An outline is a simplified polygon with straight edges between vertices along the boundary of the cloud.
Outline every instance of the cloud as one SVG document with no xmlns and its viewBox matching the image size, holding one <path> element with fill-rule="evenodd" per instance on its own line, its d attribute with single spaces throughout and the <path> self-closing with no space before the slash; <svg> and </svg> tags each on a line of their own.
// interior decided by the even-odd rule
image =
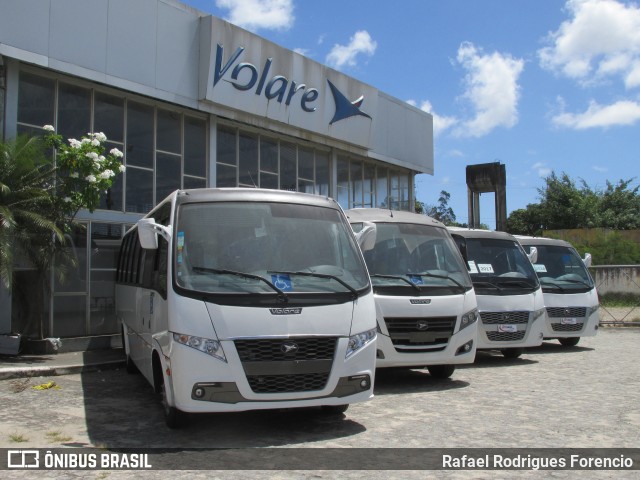
<svg viewBox="0 0 640 480">
<path fill-rule="evenodd" d="M 215 0 L 215 3 L 218 8 L 229 10 L 229 14 L 225 19 L 231 23 L 250 30 L 257 30 L 261 29 L 274 30 L 286 30 L 292 27 L 295 19 L 293 12 L 293 0 Z"/>
<path fill-rule="evenodd" d="M 576 80 L 583 84 L 596 82 L 608 77 L 620 77 L 627 89 L 640 87 L 640 8 L 634 3 L 624 4 L 614 0 L 568 0 L 565 7 L 572 17 L 561 24 L 557 31 L 550 33 L 546 40 L 549 45 L 537 51 L 542 68 Z"/>
<path fill-rule="evenodd" d="M 592 168 L 593 170 L 600 173 L 604 173 L 608 171 L 608 168 L 604 167 L 596 166 L 592 166 Z"/>
<path fill-rule="evenodd" d="M 421 110 L 431 114 L 433 118 L 433 131 L 434 137 L 438 136 L 444 131 L 450 128 L 458 123 L 458 119 L 454 117 L 441 116 L 435 113 L 433 109 L 432 104 L 428 101 L 423 101 L 421 105 L 418 107 L 417 102 L 413 100 L 408 100 L 407 103 L 421 109 Z"/>
<path fill-rule="evenodd" d="M 459 48 L 456 61 L 464 67 L 467 72 L 465 79 L 465 91 L 461 98 L 469 101 L 474 110 L 474 117 L 463 122 L 454 132 L 455 136 L 466 137 L 482 137 L 498 127 L 512 127 L 517 123 L 518 119 L 517 107 L 520 88 L 518 84 L 518 79 L 524 68 L 524 61 L 520 59 L 515 59 L 509 55 L 496 52 L 489 54 L 485 54 L 471 43 L 465 42 Z"/>
<path fill-rule="evenodd" d="M 374 54 L 377 47 L 377 43 L 371 37 L 367 31 L 358 31 L 351 37 L 348 45 L 343 45 L 335 44 L 327 56 L 325 61 L 328 65 L 338 69 L 345 65 L 354 67 L 357 63 L 357 58 L 360 54 L 369 56 L 370 57 Z"/>
<path fill-rule="evenodd" d="M 531 166 L 531 169 L 537 172 L 537 175 L 542 178 L 549 176 L 552 172 L 552 169 L 546 166 L 546 163 L 542 162 L 537 162 Z"/>
<path fill-rule="evenodd" d="M 626 100 L 622 100 L 610 105 L 600 105 L 594 101 L 591 101 L 587 110 L 582 113 L 567 113 L 563 112 L 553 117 L 552 122 L 557 126 L 578 130 L 582 130 L 592 128 L 605 128 L 615 126 L 627 126 L 632 125 L 640 120 L 640 103 Z"/>
</svg>

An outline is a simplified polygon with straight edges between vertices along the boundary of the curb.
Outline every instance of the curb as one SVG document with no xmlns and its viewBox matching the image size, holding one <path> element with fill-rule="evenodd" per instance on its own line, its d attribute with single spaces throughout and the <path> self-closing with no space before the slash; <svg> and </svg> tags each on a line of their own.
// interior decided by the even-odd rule
<svg viewBox="0 0 640 480">
<path fill-rule="evenodd" d="M 117 360 L 102 363 L 77 365 L 42 367 L 21 367 L 0 369 L 0 380 L 23 378 L 68 375 L 96 371 L 117 369 L 125 366 L 125 360 Z"/>
</svg>

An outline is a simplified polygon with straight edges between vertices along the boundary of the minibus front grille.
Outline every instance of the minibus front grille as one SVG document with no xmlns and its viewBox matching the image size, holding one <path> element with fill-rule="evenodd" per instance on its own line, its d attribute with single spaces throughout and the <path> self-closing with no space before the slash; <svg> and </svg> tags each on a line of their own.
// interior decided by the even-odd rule
<svg viewBox="0 0 640 480">
<path fill-rule="evenodd" d="M 238 340 L 234 342 L 248 382 L 254 393 L 280 393 L 317 391 L 325 388 L 332 368 L 338 337 L 292 337 L 276 339 L 248 339 Z"/>
<path fill-rule="evenodd" d="M 337 342 L 337 337 L 290 337 L 292 338 L 264 339 L 249 339 L 235 340 L 234 343 L 239 356 L 242 362 L 267 362 L 315 360 L 332 360 L 334 356 Z"/>
<path fill-rule="evenodd" d="M 299 374 L 287 375 L 269 375 L 247 376 L 247 379 L 251 388 L 254 393 L 275 393 L 304 392 L 322 390 L 325 386 L 329 377 L 329 372 L 324 373 Z"/>
<path fill-rule="evenodd" d="M 586 317 L 586 307 L 547 307 L 547 313 L 550 318 L 582 317 Z"/>
<path fill-rule="evenodd" d="M 406 346 L 426 346 L 437 345 L 439 350 L 444 348 L 441 344 L 447 344 L 454 331 L 457 317 L 452 316 L 448 317 L 413 317 L 395 318 L 385 317 L 385 323 L 392 342 L 396 350 L 400 351 L 399 347 Z M 413 351 L 404 349 L 402 353 L 423 353 L 425 350 L 415 350 Z"/>
<path fill-rule="evenodd" d="M 481 322 L 486 325 L 503 324 L 527 324 L 531 313 L 527 311 L 507 311 L 503 312 L 480 312 Z"/>
<path fill-rule="evenodd" d="M 562 332 L 578 332 L 582 330 L 584 326 L 584 324 L 582 323 L 570 324 L 552 323 L 552 327 L 553 331 Z"/>
<path fill-rule="evenodd" d="M 494 331 L 486 332 L 487 338 L 491 341 L 496 341 L 500 342 L 505 341 L 518 341 L 523 339 L 525 335 L 526 331 L 522 330 L 523 331 L 511 332 L 500 332 Z"/>
</svg>

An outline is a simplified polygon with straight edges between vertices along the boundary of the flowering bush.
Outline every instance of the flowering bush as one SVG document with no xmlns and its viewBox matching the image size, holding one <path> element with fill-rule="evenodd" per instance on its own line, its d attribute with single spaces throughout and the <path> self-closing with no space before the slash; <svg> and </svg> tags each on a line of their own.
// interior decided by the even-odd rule
<svg viewBox="0 0 640 480">
<path fill-rule="evenodd" d="M 44 125 L 45 132 L 44 139 L 46 146 L 56 149 L 56 169 L 58 173 L 56 186 L 59 208 L 72 219 L 81 208 L 85 208 L 92 212 L 98 207 L 101 193 L 111 187 L 116 175 L 125 171 L 125 167 L 121 161 L 123 154 L 116 148 L 111 149 L 109 153 L 105 155 L 105 145 L 107 138 L 103 133 L 89 133 L 80 139 L 68 139 L 68 144 L 64 142 L 62 136 L 55 133 L 55 129 L 50 125 Z"/>
</svg>

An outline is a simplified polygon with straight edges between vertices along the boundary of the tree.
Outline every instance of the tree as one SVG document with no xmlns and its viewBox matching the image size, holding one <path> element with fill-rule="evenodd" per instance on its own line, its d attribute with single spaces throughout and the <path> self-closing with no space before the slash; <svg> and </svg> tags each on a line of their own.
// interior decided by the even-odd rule
<svg viewBox="0 0 640 480">
<path fill-rule="evenodd" d="M 424 210 L 427 215 L 440 221 L 446 225 L 452 225 L 456 224 L 456 216 L 452 208 L 448 204 L 451 195 L 446 191 L 442 190 L 438 199 L 438 204 L 435 206 L 429 205 L 425 205 Z"/>
<path fill-rule="evenodd" d="M 55 169 L 45 158 L 40 139 L 21 136 L 16 139 L 5 143 L 0 143 L 0 279 L 9 290 L 12 286 L 14 262 L 20 257 L 27 260 L 38 269 L 45 270 L 49 267 L 57 247 L 64 242 L 63 230 L 59 227 L 60 221 L 53 197 L 53 181 Z"/>
<path fill-rule="evenodd" d="M 640 196 L 638 193 L 640 185 L 630 190 L 629 185 L 634 179 L 620 180 L 615 186 L 607 180 L 606 185 L 606 190 L 602 193 L 598 207 L 599 217 L 598 226 L 617 230 L 637 229 L 640 228 Z"/>
<path fill-rule="evenodd" d="M 519 235 L 538 236 L 542 234 L 543 226 L 541 205 L 535 204 L 530 204 L 524 209 L 519 209 L 511 212 L 507 220 L 507 232 L 513 234 Z"/>
</svg>

